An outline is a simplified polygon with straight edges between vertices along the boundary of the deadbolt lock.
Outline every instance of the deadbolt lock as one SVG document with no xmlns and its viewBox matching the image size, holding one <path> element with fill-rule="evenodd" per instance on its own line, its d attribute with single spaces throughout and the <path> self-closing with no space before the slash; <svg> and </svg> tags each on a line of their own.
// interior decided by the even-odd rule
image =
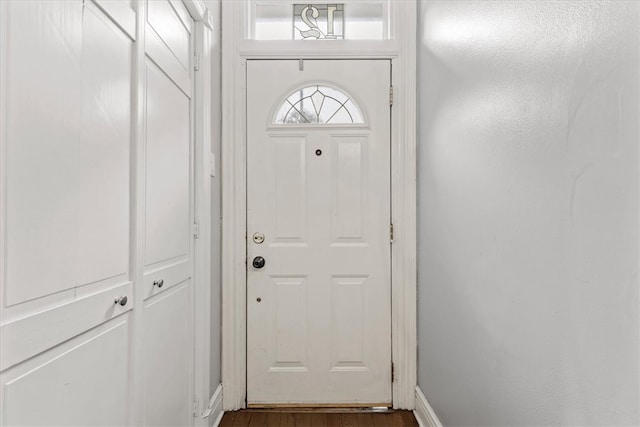
<svg viewBox="0 0 640 427">
<path fill-rule="evenodd" d="M 253 234 L 253 240 L 256 244 L 260 244 L 264 242 L 265 238 L 264 234 L 257 232 Z"/>
</svg>

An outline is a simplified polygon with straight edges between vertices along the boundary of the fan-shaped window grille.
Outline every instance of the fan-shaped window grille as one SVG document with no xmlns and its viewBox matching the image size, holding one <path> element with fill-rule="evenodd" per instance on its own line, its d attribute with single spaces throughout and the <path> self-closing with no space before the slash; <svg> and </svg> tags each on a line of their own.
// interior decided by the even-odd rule
<svg viewBox="0 0 640 427">
<path fill-rule="evenodd" d="M 275 118 L 275 124 L 360 124 L 365 122 L 360 109 L 352 99 L 342 91 L 331 87 L 320 85 L 311 85 L 299 89 L 289 95 L 279 108 Z"/>
</svg>

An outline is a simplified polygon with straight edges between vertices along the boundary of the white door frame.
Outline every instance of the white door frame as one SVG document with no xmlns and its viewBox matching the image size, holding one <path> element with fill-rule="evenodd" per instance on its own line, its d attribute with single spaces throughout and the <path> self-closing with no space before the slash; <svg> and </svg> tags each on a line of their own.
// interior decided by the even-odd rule
<svg viewBox="0 0 640 427">
<path fill-rule="evenodd" d="M 193 273 L 194 295 L 194 392 L 193 413 L 195 427 L 208 425 L 208 421 L 202 418 L 209 415 L 210 383 L 210 341 L 211 337 L 210 304 L 211 276 L 210 266 L 211 248 L 210 160 L 211 146 L 211 122 L 212 101 L 211 97 L 212 77 L 211 73 L 212 15 L 202 0 L 183 0 L 185 6 L 194 20 L 194 57 L 192 62 L 194 67 L 194 118 L 194 221 L 194 260 Z"/>
<path fill-rule="evenodd" d="M 378 41 L 335 40 L 329 41 L 255 41 L 246 39 L 245 27 L 249 1 L 222 1 L 222 112 L 222 321 L 222 362 L 223 410 L 237 410 L 246 406 L 246 149 L 246 60 L 251 59 L 334 59 L 338 58 L 361 59 L 391 59 L 392 68 L 393 102 L 391 124 L 391 204 L 393 229 L 392 260 L 392 361 L 394 365 L 393 408 L 414 410 L 417 362 L 416 309 L 416 37 L 417 10 L 415 0 L 389 2 L 391 17 L 391 39 Z"/>
</svg>

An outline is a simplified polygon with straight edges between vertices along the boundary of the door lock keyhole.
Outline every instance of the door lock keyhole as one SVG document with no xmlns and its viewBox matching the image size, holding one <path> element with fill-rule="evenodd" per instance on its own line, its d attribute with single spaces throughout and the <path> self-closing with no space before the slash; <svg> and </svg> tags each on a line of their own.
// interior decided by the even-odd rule
<svg viewBox="0 0 640 427">
<path fill-rule="evenodd" d="M 322 150 L 318 149 L 315 151 L 315 153 L 317 156 L 321 156 L 322 152 Z"/>
</svg>

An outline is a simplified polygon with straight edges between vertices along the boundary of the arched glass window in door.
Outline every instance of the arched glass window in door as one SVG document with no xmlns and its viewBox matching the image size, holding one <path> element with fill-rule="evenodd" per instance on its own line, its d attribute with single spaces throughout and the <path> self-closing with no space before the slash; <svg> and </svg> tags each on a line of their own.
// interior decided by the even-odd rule
<svg viewBox="0 0 640 427">
<path fill-rule="evenodd" d="M 277 111 L 275 118 L 275 124 L 360 124 L 364 123 L 364 117 L 359 107 L 347 94 L 336 88 L 317 84 L 319 85 L 311 85 L 298 89 L 288 96 Z"/>
</svg>

